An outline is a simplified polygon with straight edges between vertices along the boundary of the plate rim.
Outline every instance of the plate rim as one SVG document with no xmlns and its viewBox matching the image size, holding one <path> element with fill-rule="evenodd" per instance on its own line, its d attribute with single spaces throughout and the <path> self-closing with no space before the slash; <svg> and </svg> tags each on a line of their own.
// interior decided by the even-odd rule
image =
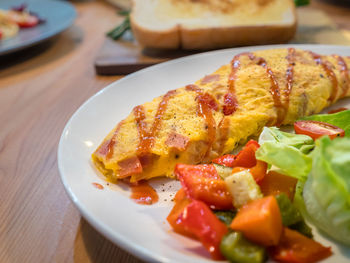
<svg viewBox="0 0 350 263">
<path fill-rule="evenodd" d="M 251 50 L 258 50 L 293 47 L 303 49 L 312 49 L 313 47 L 317 47 L 317 49 L 334 49 L 338 48 L 343 49 L 348 49 L 350 54 L 350 46 L 342 45 L 307 44 L 280 44 L 276 45 L 269 45 L 249 46 L 208 51 L 190 55 L 160 63 L 140 70 L 132 73 L 124 77 L 109 84 L 94 94 L 82 103 L 79 107 L 71 116 L 67 122 L 61 134 L 57 151 L 57 162 L 61 180 L 70 199 L 83 217 L 95 229 L 114 244 L 136 257 L 147 262 L 149 261 L 156 262 L 178 262 L 169 258 L 156 254 L 140 245 L 136 244 L 126 236 L 121 235 L 106 224 L 94 219 L 93 213 L 88 211 L 75 195 L 68 183 L 63 173 L 62 161 L 62 150 L 65 133 L 66 133 L 70 126 L 89 103 L 96 98 L 119 83 L 126 81 L 141 73 L 144 73 L 155 70 L 166 65 L 173 64 L 192 59 L 197 57 L 214 55 L 215 53 L 236 52 Z"/>
</svg>

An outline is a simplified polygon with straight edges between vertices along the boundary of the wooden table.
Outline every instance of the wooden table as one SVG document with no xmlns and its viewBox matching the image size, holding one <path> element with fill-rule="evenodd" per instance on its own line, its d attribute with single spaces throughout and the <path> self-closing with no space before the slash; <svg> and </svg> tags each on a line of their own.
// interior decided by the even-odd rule
<svg viewBox="0 0 350 263">
<path fill-rule="evenodd" d="M 107 4 L 98 1 L 74 2 L 78 12 L 77 21 L 70 29 L 49 42 L 16 54 L 0 58 L 0 208 L 0 262 L 142 262 L 110 242 L 97 232 L 81 217 L 66 194 L 61 182 L 57 166 L 57 147 L 62 130 L 70 117 L 86 99 L 110 83 L 121 78 L 122 76 L 101 77 L 95 75 L 93 64 L 96 55 L 105 38 L 104 33 L 119 21 L 114 10 Z M 350 6 L 345 3 L 340 6 L 332 6 L 330 2 L 313 0 L 313 6 L 326 11 L 342 29 L 350 29 Z"/>
</svg>

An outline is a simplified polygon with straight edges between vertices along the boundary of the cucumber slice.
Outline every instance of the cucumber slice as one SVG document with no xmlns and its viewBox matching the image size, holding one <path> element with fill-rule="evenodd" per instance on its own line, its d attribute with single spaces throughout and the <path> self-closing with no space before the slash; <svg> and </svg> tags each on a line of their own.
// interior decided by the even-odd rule
<svg viewBox="0 0 350 263">
<path fill-rule="evenodd" d="M 217 164 L 213 164 L 217 172 L 222 179 L 224 179 L 232 174 L 232 172 L 233 168 Z"/>
</svg>

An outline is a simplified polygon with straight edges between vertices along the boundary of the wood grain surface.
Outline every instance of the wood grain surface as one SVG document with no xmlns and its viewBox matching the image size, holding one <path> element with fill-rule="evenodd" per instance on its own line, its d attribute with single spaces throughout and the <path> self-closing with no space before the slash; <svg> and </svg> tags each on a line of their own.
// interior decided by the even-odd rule
<svg viewBox="0 0 350 263">
<path fill-rule="evenodd" d="M 142 262 L 110 242 L 97 232 L 81 217 L 66 193 L 60 180 L 57 164 L 57 147 L 62 130 L 70 117 L 85 100 L 104 87 L 123 76 L 100 77 L 95 75 L 94 60 L 105 39 L 104 34 L 120 20 L 111 6 L 101 1 L 74 2 L 78 15 L 77 20 L 72 27 L 51 41 L 18 53 L 0 58 L 0 234 L 0 262 L 121 262 L 131 263 Z M 326 11 L 342 29 L 350 29 L 350 5 L 332 6 L 329 1 L 314 1 L 312 6 Z"/>
</svg>

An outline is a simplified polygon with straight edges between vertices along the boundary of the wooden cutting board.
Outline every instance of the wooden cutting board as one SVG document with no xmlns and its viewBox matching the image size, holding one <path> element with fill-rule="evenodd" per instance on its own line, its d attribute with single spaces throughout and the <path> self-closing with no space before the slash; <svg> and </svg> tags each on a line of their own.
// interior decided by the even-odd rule
<svg viewBox="0 0 350 263">
<path fill-rule="evenodd" d="M 167 50 L 145 49 L 139 46 L 137 42 L 132 37 L 131 33 L 125 35 L 122 39 L 117 41 L 107 38 L 96 58 L 95 63 L 96 73 L 102 75 L 125 75 L 149 66 L 162 62 L 196 53 L 194 52 L 179 50 L 171 51 Z M 298 29 L 294 39 L 289 43 L 304 44 L 323 44 L 346 45 L 350 45 L 349 32 L 340 31 L 335 24 L 324 12 L 307 7 L 302 7 L 297 9 L 298 21 Z"/>
</svg>

